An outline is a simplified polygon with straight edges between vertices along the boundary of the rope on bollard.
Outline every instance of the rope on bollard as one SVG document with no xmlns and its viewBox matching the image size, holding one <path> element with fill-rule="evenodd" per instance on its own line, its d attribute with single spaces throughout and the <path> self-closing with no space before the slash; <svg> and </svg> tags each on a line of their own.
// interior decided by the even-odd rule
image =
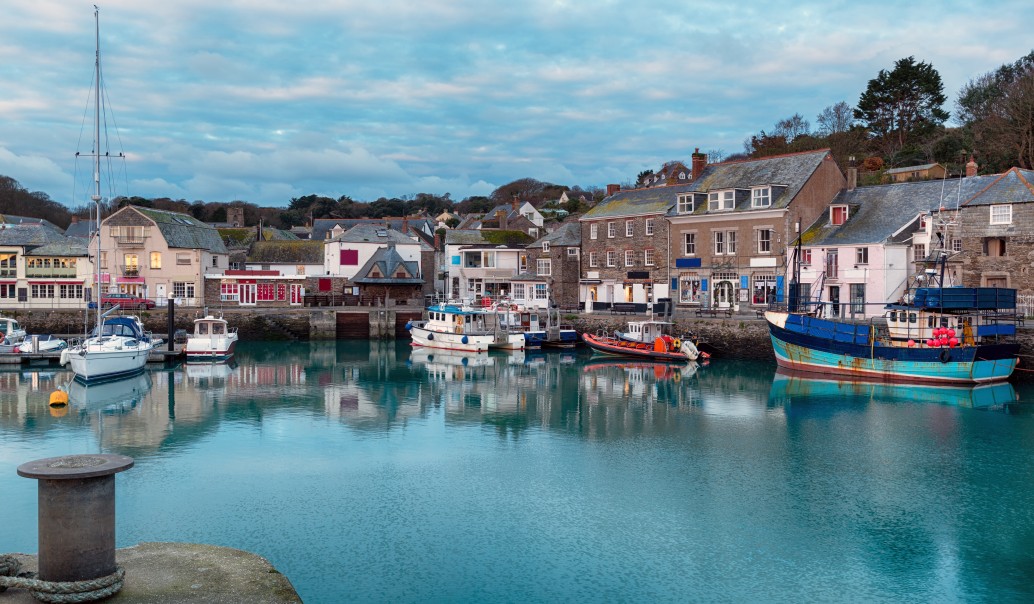
<svg viewBox="0 0 1034 604">
<path fill-rule="evenodd" d="M 11 556 L 0 556 L 0 592 L 10 588 L 28 590 L 36 600 L 49 603 L 68 604 L 92 602 L 109 597 L 122 589 L 124 583 L 125 569 L 118 565 L 115 572 L 104 577 L 82 581 L 59 582 L 45 581 L 29 577 L 13 576 L 20 568 L 20 563 Z"/>
</svg>

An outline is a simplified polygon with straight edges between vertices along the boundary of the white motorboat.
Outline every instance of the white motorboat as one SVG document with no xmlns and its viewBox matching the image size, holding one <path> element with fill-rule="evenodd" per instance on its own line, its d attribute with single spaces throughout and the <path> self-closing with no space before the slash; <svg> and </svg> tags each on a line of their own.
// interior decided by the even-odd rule
<svg viewBox="0 0 1034 604">
<path fill-rule="evenodd" d="M 49 334 L 45 335 L 35 335 L 26 337 L 17 347 L 17 351 L 21 353 L 34 353 L 53 352 L 65 349 L 67 346 L 67 341 L 52 335 Z"/>
<path fill-rule="evenodd" d="M 0 316 L 0 340 L 7 340 L 8 344 L 16 345 L 23 341 L 27 336 L 26 332 L 19 324 L 17 320 Z"/>
<path fill-rule="evenodd" d="M 202 362 L 219 361 L 229 359 L 234 353 L 235 347 L 238 340 L 237 328 L 228 326 L 226 320 L 209 315 L 208 316 L 194 320 L 194 333 L 188 337 L 185 347 L 185 351 L 188 362 Z"/>
<path fill-rule="evenodd" d="M 443 303 L 434 305 L 428 308 L 428 319 L 424 321 L 409 322 L 406 326 L 410 333 L 413 345 L 440 349 L 473 352 L 486 352 L 496 341 L 495 326 L 490 324 L 490 314 L 482 308 L 460 303 Z"/>
</svg>

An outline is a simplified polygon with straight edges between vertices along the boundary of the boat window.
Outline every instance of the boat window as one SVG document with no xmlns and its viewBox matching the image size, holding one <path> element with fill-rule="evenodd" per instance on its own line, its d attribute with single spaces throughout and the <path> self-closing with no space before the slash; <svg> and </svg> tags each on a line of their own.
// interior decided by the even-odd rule
<svg viewBox="0 0 1034 604">
<path fill-rule="evenodd" d="M 927 318 L 927 327 L 931 328 L 935 326 L 934 321 L 934 317 L 931 316 Z"/>
<path fill-rule="evenodd" d="M 198 326 L 198 333 L 200 334 L 207 335 L 208 333 L 208 324 L 204 323 L 199 323 Z"/>
<path fill-rule="evenodd" d="M 947 317 L 941 317 L 940 320 L 940 326 L 943 327 L 948 327 L 949 323 L 949 321 Z"/>
<path fill-rule="evenodd" d="M 222 323 L 212 324 L 212 333 L 216 335 L 220 335 L 224 333 L 224 329 Z"/>
<path fill-rule="evenodd" d="M 909 313 L 908 318 L 909 323 L 917 323 L 917 314 L 915 313 Z"/>
<path fill-rule="evenodd" d="M 890 311 L 888 315 L 888 321 L 892 322 L 896 322 L 897 320 L 897 312 L 895 311 Z"/>
</svg>

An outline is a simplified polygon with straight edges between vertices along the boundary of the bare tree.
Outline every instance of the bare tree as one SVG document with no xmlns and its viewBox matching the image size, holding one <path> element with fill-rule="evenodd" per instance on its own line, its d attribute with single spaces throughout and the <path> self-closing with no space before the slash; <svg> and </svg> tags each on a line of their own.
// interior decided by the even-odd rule
<svg viewBox="0 0 1034 604">
<path fill-rule="evenodd" d="M 795 139 L 801 136 L 810 134 L 810 124 L 800 113 L 796 113 L 787 119 L 780 120 L 776 123 L 776 127 L 772 134 L 785 137 L 787 143 L 791 143 Z"/>
<path fill-rule="evenodd" d="M 846 132 L 850 129 L 854 119 L 853 114 L 853 109 L 846 101 L 841 101 L 833 105 L 828 106 L 816 117 L 816 121 L 819 128 L 818 133 L 823 136 L 827 136 L 837 133 Z"/>
</svg>

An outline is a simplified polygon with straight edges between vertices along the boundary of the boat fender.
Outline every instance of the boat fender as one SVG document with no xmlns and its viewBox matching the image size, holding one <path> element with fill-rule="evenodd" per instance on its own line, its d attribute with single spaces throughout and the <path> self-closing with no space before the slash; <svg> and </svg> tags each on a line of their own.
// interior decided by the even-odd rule
<svg viewBox="0 0 1034 604">
<path fill-rule="evenodd" d="M 461 340 L 462 345 L 463 344 L 467 344 L 469 343 L 469 339 L 468 336 L 464 335 Z"/>
<path fill-rule="evenodd" d="M 428 334 L 427 338 L 429 341 L 434 340 L 434 335 L 435 334 L 431 333 L 429 334 Z"/>
<path fill-rule="evenodd" d="M 63 391 L 58 390 L 51 393 L 49 399 L 49 405 L 53 407 L 64 406 L 68 404 L 68 395 Z"/>
<path fill-rule="evenodd" d="M 675 338 L 673 342 L 672 341 L 673 350 L 677 351 L 681 350 L 682 345 L 682 341 L 678 338 Z"/>
<path fill-rule="evenodd" d="M 412 322 L 408 320 L 404 327 L 407 331 L 411 330 L 412 326 Z"/>
<path fill-rule="evenodd" d="M 942 348 L 939 355 L 941 363 L 947 363 L 950 359 L 950 353 L 948 349 Z"/>
</svg>

